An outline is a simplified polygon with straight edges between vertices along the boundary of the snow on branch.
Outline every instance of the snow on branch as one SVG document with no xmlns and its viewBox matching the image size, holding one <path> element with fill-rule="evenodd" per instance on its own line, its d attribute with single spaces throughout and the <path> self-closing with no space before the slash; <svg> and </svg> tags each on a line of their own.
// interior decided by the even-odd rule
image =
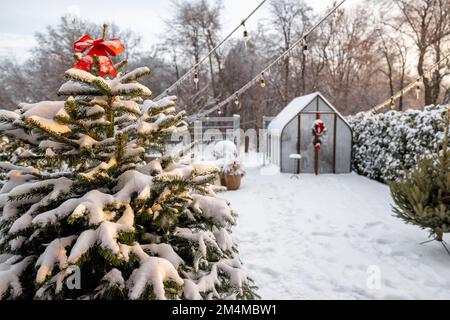
<svg viewBox="0 0 450 320">
<path fill-rule="evenodd" d="M 139 299 L 142 295 L 147 287 L 151 286 L 157 299 L 166 300 L 164 286 L 164 282 L 172 280 L 178 285 L 183 285 L 184 283 L 183 279 L 179 276 L 176 270 L 168 260 L 162 258 L 149 256 L 142 260 L 139 268 L 134 270 L 127 282 L 127 286 L 129 289 L 129 298 L 133 300 Z"/>
<path fill-rule="evenodd" d="M 81 233 L 71 251 L 68 260 L 69 263 L 75 263 L 92 247 L 97 244 L 104 249 L 111 251 L 113 255 L 119 258 L 122 257 L 117 239 L 120 233 L 133 232 L 134 228 L 128 225 L 116 223 L 104 220 L 96 230 L 90 229 Z"/>
<path fill-rule="evenodd" d="M 36 263 L 36 267 L 39 267 L 36 277 L 36 282 L 40 284 L 44 282 L 47 277 L 51 275 L 54 267 L 57 264 L 61 270 L 67 267 L 67 262 L 66 247 L 70 246 L 77 236 L 71 236 L 64 238 L 59 238 L 54 240 L 48 245 L 43 253 L 39 258 Z"/>
<path fill-rule="evenodd" d="M 185 239 L 191 242 L 196 242 L 199 248 L 195 255 L 194 260 L 194 267 L 195 271 L 199 271 L 199 263 L 202 258 L 206 257 L 207 251 L 207 244 L 208 244 L 219 252 L 221 251 L 212 232 L 208 231 L 203 231 L 199 230 L 194 233 L 191 229 L 177 227 L 174 233 L 174 236 Z"/>
<path fill-rule="evenodd" d="M 3 297 L 9 290 L 11 297 L 19 297 L 22 293 L 22 287 L 19 279 L 21 275 L 28 266 L 32 261 L 34 257 L 25 257 L 21 262 L 16 263 L 20 256 L 14 256 L 6 261 L 0 264 L 0 298 L 4 298 Z"/>
<path fill-rule="evenodd" d="M 151 70 L 147 67 L 140 67 L 126 74 L 119 79 L 121 83 L 129 83 L 138 80 L 143 77 L 151 74 Z"/>
<path fill-rule="evenodd" d="M 222 226 L 226 225 L 228 222 L 234 224 L 235 220 L 233 216 L 233 212 L 226 200 L 215 197 L 201 195 L 197 194 L 192 195 L 193 200 L 190 206 L 196 214 L 201 215 L 207 218 L 211 219 L 216 223 Z"/>
</svg>

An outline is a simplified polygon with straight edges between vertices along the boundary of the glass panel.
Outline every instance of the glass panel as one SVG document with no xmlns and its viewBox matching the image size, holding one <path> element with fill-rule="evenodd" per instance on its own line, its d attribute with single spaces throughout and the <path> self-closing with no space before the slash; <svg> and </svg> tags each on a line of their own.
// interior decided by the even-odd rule
<svg viewBox="0 0 450 320">
<path fill-rule="evenodd" d="M 337 137 L 336 162 L 336 173 L 347 173 L 351 172 L 351 163 L 352 141 L 352 136 L 351 131 L 347 124 L 340 118 L 338 116 L 337 123 L 337 127 L 336 131 Z"/>
<path fill-rule="evenodd" d="M 326 112 L 333 112 L 335 111 L 331 108 L 329 106 L 322 98 L 318 97 L 317 99 L 319 100 L 319 111 Z"/>
<path fill-rule="evenodd" d="M 301 173 L 314 173 L 314 154 L 312 130 L 312 126 L 316 118 L 316 114 L 307 114 L 301 113 L 301 157 L 302 155 L 301 164 Z"/>
<path fill-rule="evenodd" d="M 282 134 L 281 145 L 282 143 L 281 150 L 281 171 L 288 173 L 296 173 L 296 162 L 292 159 L 290 159 L 290 154 L 297 154 L 297 147 L 298 125 L 298 117 L 295 117 L 290 121 L 284 129 Z"/>
<path fill-rule="evenodd" d="M 334 120 L 335 114 L 321 114 L 321 118 L 325 125 L 325 128 L 327 128 L 326 134 L 322 138 L 322 142 L 320 150 L 318 154 L 318 163 L 319 173 L 333 173 L 333 157 L 334 145 L 333 147 L 334 141 Z"/>
<path fill-rule="evenodd" d="M 313 99 L 302 111 L 303 112 L 316 112 L 317 110 L 317 97 Z"/>
</svg>

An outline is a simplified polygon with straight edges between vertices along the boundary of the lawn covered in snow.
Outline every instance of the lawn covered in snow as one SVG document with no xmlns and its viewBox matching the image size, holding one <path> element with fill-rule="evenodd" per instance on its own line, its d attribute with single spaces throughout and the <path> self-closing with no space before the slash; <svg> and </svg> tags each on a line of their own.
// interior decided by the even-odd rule
<svg viewBox="0 0 450 320">
<path fill-rule="evenodd" d="M 259 289 L 258 294 L 264 299 L 450 299 L 450 257 L 437 241 L 422 246 L 418 244 L 427 239 L 429 233 L 415 226 L 405 225 L 403 221 L 392 216 L 391 207 L 392 200 L 387 186 L 355 174 L 341 175 L 301 175 L 299 180 L 290 178 L 291 174 L 262 174 L 259 167 L 248 168 L 239 190 L 226 192 L 222 196 L 231 202 L 231 206 L 239 213 L 238 224 L 234 229 L 234 236 L 240 251 L 240 256 Z"/>
</svg>

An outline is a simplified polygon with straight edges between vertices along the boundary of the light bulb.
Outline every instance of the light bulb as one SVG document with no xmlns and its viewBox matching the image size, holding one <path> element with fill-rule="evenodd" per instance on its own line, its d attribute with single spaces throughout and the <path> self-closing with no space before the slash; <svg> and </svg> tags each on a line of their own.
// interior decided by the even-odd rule
<svg viewBox="0 0 450 320">
<path fill-rule="evenodd" d="M 305 44 L 303 46 L 303 53 L 305 57 L 307 57 L 309 53 L 308 46 L 309 45 Z"/>
<path fill-rule="evenodd" d="M 244 30 L 243 35 L 243 39 L 246 44 L 249 40 L 249 35 L 247 30 Z"/>
<path fill-rule="evenodd" d="M 391 110 L 395 110 L 396 109 L 396 105 L 393 99 L 391 99 L 391 101 L 390 106 Z"/>
<path fill-rule="evenodd" d="M 239 100 L 237 96 L 236 95 L 234 102 L 237 107 L 239 104 Z"/>
<path fill-rule="evenodd" d="M 194 83 L 198 84 L 197 83 L 199 82 L 199 78 L 198 73 L 195 73 L 194 76 Z"/>
<path fill-rule="evenodd" d="M 260 83 L 261 88 L 265 88 L 266 87 L 266 83 L 264 79 L 262 79 L 261 78 Z"/>
<path fill-rule="evenodd" d="M 261 74 L 260 85 L 261 88 L 265 88 L 266 86 L 266 82 L 264 78 L 264 74 Z"/>
<path fill-rule="evenodd" d="M 420 99 L 420 95 L 421 89 L 420 85 L 417 85 L 415 89 L 416 93 L 416 96 L 417 100 Z"/>
</svg>

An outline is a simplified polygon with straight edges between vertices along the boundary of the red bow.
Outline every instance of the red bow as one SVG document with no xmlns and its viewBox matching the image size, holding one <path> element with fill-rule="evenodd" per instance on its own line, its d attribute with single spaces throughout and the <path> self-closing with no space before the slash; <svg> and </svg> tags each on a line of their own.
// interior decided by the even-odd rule
<svg viewBox="0 0 450 320">
<path fill-rule="evenodd" d="M 116 78 L 117 74 L 112 62 L 108 55 L 115 56 L 119 55 L 120 53 L 124 51 L 125 47 L 120 40 L 115 38 L 110 40 L 105 40 L 101 38 L 94 40 L 89 35 L 85 35 L 74 43 L 74 51 L 78 53 L 82 53 L 89 49 L 90 49 L 87 55 L 80 59 L 74 67 L 74 68 L 83 70 L 89 72 L 94 65 L 94 56 L 98 56 L 98 60 L 99 75 L 102 77 L 109 74 Z"/>
<path fill-rule="evenodd" d="M 322 122 L 319 118 L 316 122 L 315 131 L 318 134 L 324 133 L 323 132 L 325 128 L 323 121 Z"/>
</svg>

